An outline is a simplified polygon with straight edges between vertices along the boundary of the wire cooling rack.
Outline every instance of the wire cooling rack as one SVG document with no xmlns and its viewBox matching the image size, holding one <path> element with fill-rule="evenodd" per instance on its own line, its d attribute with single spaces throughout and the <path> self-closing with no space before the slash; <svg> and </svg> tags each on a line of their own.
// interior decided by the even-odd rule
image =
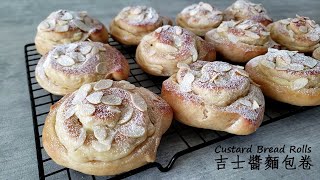
<svg viewBox="0 0 320 180">
<path fill-rule="evenodd" d="M 31 43 L 24 46 L 27 75 L 29 89 L 33 120 L 35 139 L 37 156 L 39 175 L 39 179 L 101 179 L 119 179 L 131 176 L 151 168 L 157 168 L 162 172 L 170 171 L 173 167 L 175 162 L 186 154 L 235 136 L 227 133 L 189 127 L 178 122 L 174 121 L 168 131 L 163 136 L 158 151 L 156 162 L 152 163 L 146 165 L 128 172 L 115 176 L 98 177 L 86 175 L 76 171 L 57 165 L 47 154 L 43 148 L 42 143 L 42 130 L 47 113 L 48 114 L 50 106 L 59 100 L 62 96 L 56 96 L 51 94 L 39 86 L 35 78 L 35 68 L 41 56 L 37 52 L 35 48 L 35 44 Z M 157 94 L 160 94 L 162 82 L 166 79 L 162 77 L 154 77 L 143 72 L 136 63 L 135 58 L 135 48 L 122 45 L 110 38 L 108 43 L 119 50 L 128 60 L 130 67 L 130 75 L 128 81 L 136 85 L 145 87 Z M 264 120 L 261 126 L 265 125 L 290 116 L 311 108 L 303 107 L 299 107 L 281 103 L 266 99 L 266 111 L 264 116 Z"/>
</svg>

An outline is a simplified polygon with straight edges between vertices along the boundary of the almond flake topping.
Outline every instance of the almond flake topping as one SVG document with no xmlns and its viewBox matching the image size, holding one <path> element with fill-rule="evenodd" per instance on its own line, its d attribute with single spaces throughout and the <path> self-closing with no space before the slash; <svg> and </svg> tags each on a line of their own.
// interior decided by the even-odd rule
<svg viewBox="0 0 320 180">
<path fill-rule="evenodd" d="M 95 111 L 95 106 L 91 104 L 77 104 L 76 109 L 77 113 L 82 116 L 88 116 L 92 115 Z"/>
<path fill-rule="evenodd" d="M 104 62 L 99 63 L 96 67 L 96 72 L 100 74 L 104 74 L 108 73 L 109 69 L 108 68 L 108 63 Z"/>
<path fill-rule="evenodd" d="M 118 124 L 123 124 L 129 121 L 131 118 L 133 114 L 134 109 L 130 106 L 126 106 L 124 110 L 122 110 L 122 112 L 119 122 L 118 120 Z"/>
<path fill-rule="evenodd" d="M 239 102 L 241 104 L 245 106 L 250 107 L 252 106 L 252 103 L 248 100 L 244 99 L 240 99 Z"/>
<path fill-rule="evenodd" d="M 95 91 L 109 88 L 112 86 L 113 82 L 113 80 L 108 79 L 104 79 L 99 81 L 93 86 L 95 87 L 93 87 Z"/>
<path fill-rule="evenodd" d="M 300 71 L 304 70 L 304 66 L 300 64 L 294 63 L 292 63 L 288 65 L 288 69 L 292 70 L 293 71 Z"/>
<path fill-rule="evenodd" d="M 102 95 L 103 97 L 103 92 L 93 92 L 93 93 L 86 97 L 86 98 L 90 103 L 95 104 L 99 104 L 101 101 Z"/>
<path fill-rule="evenodd" d="M 119 97 L 112 95 L 106 95 L 101 98 L 101 102 L 108 105 L 121 105 L 122 101 L 123 100 Z"/>
<path fill-rule="evenodd" d="M 71 58 L 70 57 L 65 55 L 61 55 L 57 60 L 58 63 L 63 66 L 71 66 L 75 64 L 75 61 Z"/>
<path fill-rule="evenodd" d="M 179 85 L 180 91 L 183 92 L 191 92 L 192 90 L 192 82 L 193 82 L 195 78 L 193 74 L 189 72 L 183 77 L 183 78 L 180 84 Z"/>
<path fill-rule="evenodd" d="M 254 100 L 253 99 L 252 106 L 253 111 L 254 110 L 259 108 L 259 104 Z"/>
<path fill-rule="evenodd" d="M 130 94 L 130 96 L 133 104 L 138 110 L 142 111 L 146 111 L 148 106 L 145 101 L 140 95 L 136 93 L 134 93 Z"/>
<path fill-rule="evenodd" d="M 82 54 L 85 55 L 89 53 L 91 51 L 92 47 L 91 45 L 83 45 L 85 46 L 80 46 L 80 48 L 79 49 Z"/>
<path fill-rule="evenodd" d="M 95 136 L 100 142 L 100 140 L 104 140 L 107 136 L 107 133 L 106 128 L 99 126 L 93 126 L 94 137 Z"/>
</svg>

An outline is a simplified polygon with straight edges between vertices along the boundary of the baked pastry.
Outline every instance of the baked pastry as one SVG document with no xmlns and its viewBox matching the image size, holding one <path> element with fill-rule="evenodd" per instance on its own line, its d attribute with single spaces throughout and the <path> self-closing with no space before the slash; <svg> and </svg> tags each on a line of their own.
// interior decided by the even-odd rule
<svg viewBox="0 0 320 180">
<path fill-rule="evenodd" d="M 246 135 L 255 132 L 260 125 L 264 116 L 265 104 L 264 97 L 261 91 L 255 84 L 251 82 L 248 74 L 244 71 L 242 66 L 237 66 L 224 62 L 218 61 L 212 62 L 198 61 L 189 65 L 182 63 L 178 63 L 179 71 L 163 82 L 161 95 L 169 104 L 173 108 L 175 119 L 185 124 L 195 127 L 223 131 L 239 135 Z"/>
<path fill-rule="evenodd" d="M 320 60 L 320 47 L 319 47 L 315 49 L 312 54 L 312 57 L 316 59 Z"/>
<path fill-rule="evenodd" d="M 203 60 L 212 61 L 216 59 L 216 53 L 214 48 L 212 44 L 205 41 L 191 32 L 178 26 L 171 26 L 167 25 L 157 29 L 153 32 L 145 36 L 141 41 L 136 50 L 136 61 L 144 71 L 150 74 L 157 76 L 169 76 L 177 72 L 177 62 L 183 62 L 189 64 L 199 59 Z"/>
<path fill-rule="evenodd" d="M 237 1 L 232 4 L 232 5 L 225 9 L 224 14 L 224 19 L 225 21 L 234 20 L 236 21 L 250 19 L 261 23 L 265 26 L 266 26 L 271 23 L 272 23 L 272 19 L 269 16 L 265 8 L 260 4 L 256 4 L 251 2 L 247 0 L 237 0 Z"/>
<path fill-rule="evenodd" d="M 172 110 L 168 104 L 158 96 L 145 88 L 135 86 L 126 81 L 114 82 L 111 80 L 100 80 L 100 81 L 84 85 L 78 90 L 71 94 L 66 95 L 62 99 L 52 106 L 46 119 L 43 131 L 43 144 L 44 148 L 50 157 L 58 164 L 87 174 L 96 175 L 113 175 L 128 171 L 139 167 L 155 160 L 157 150 L 161 137 L 171 124 L 172 118 Z"/>
<path fill-rule="evenodd" d="M 99 21 L 91 17 L 84 11 L 74 12 L 76 11 L 61 10 L 53 12 L 44 20 L 38 25 L 37 29 L 37 33 L 35 39 L 35 43 L 37 51 L 42 55 L 46 54 L 50 50 L 56 45 L 65 44 L 82 41 L 88 40 L 106 43 L 108 42 L 108 32 L 104 25 Z"/>
<path fill-rule="evenodd" d="M 60 95 L 64 95 L 74 91 L 84 84 L 97 81 L 101 79 L 109 79 L 122 80 L 128 78 L 129 70 L 129 66 L 127 61 L 123 55 L 116 49 L 108 45 L 97 42 L 80 42 L 57 46 L 47 54 L 41 57 L 35 69 L 35 76 L 40 86 L 53 94 Z"/>
<path fill-rule="evenodd" d="M 248 62 L 245 69 L 250 75 L 253 81 L 260 85 L 264 94 L 276 100 L 290 104 L 300 106 L 312 106 L 320 104 L 320 64 L 317 60 L 299 53 L 296 51 L 269 49 L 268 53 L 264 55 L 256 57 Z"/>
<path fill-rule="evenodd" d="M 271 26 L 270 34 L 272 39 L 283 46 L 290 50 L 302 52 L 307 53 L 312 53 L 316 48 L 320 46 L 320 26 L 313 21 L 306 17 L 298 16 L 298 14 L 296 18 L 290 18 L 281 20 L 274 22 Z"/>
<path fill-rule="evenodd" d="M 172 24 L 172 21 L 168 18 L 160 16 L 156 11 L 156 10 L 151 7 L 141 6 L 130 6 L 124 8 L 112 21 L 110 25 L 110 32 L 113 38 L 123 44 L 128 45 L 137 45 L 141 42 L 142 37 L 160 27 L 167 24 Z"/>
<path fill-rule="evenodd" d="M 209 4 L 207 3 L 200 2 L 199 4 L 194 4 L 189 6 L 185 8 L 177 15 L 176 20 L 177 25 L 178 25 L 193 32 L 194 33 L 199 36 L 204 36 L 206 32 L 207 32 L 212 29 L 217 27 L 222 22 L 223 18 L 223 13 Z"/>
<path fill-rule="evenodd" d="M 234 62 L 238 62 L 243 63 L 248 61 L 254 57 L 261 55 L 266 53 L 269 45 L 269 33 L 263 25 L 254 21 L 250 20 L 245 20 L 236 22 L 234 21 L 225 21 L 221 23 L 219 27 L 210 31 L 205 34 L 205 40 L 211 42 L 214 46 L 217 52 L 223 56 L 224 58 Z"/>
</svg>

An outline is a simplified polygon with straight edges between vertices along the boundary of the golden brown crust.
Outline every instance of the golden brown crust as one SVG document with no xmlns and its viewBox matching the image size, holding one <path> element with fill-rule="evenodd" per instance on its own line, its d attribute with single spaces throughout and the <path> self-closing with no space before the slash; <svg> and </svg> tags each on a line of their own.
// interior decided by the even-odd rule
<svg viewBox="0 0 320 180">
<path fill-rule="evenodd" d="M 65 10 L 60 10 L 53 12 L 44 20 L 38 25 L 37 29 L 37 33 L 35 39 L 35 43 L 37 51 L 42 55 L 46 54 L 49 51 L 56 45 L 65 44 L 82 41 L 89 40 L 98 42 L 107 43 L 108 41 L 109 35 L 107 30 L 103 24 L 97 20 L 87 15 L 87 12 L 81 11 L 77 12 Z"/>
<path fill-rule="evenodd" d="M 206 32 L 207 32 L 212 29 L 217 27 L 221 23 L 223 19 L 223 15 L 222 12 L 211 6 L 210 4 L 201 2 L 198 4 L 194 4 L 189 6 L 185 8 L 177 15 L 176 20 L 177 25 L 178 25 L 191 31 L 197 35 L 200 36 L 204 36 Z"/>
<path fill-rule="evenodd" d="M 314 106 L 320 104 L 320 90 L 319 83 L 320 79 L 319 70 L 319 64 L 316 60 L 305 56 L 300 54 L 292 55 L 295 53 L 290 53 L 289 64 L 295 64 L 294 66 L 292 65 L 283 64 L 283 60 L 280 59 L 286 59 L 288 51 L 284 51 L 270 50 L 273 52 L 269 52 L 265 55 L 257 57 L 249 61 L 246 66 L 246 70 L 250 75 L 253 81 L 260 85 L 260 87 L 265 95 L 269 97 L 278 101 L 294 105 L 301 106 Z M 276 63 L 266 63 L 266 61 L 273 61 Z"/>
<path fill-rule="evenodd" d="M 163 82 L 161 96 L 169 103 L 173 110 L 175 118 L 179 121 L 183 123 L 194 127 L 224 131 L 235 134 L 242 135 L 246 135 L 255 132 L 262 122 L 264 111 L 264 99 L 261 90 L 257 87 L 251 84 L 244 71 L 226 63 L 216 61 L 212 62 L 198 61 L 190 65 L 190 69 L 185 65 L 181 66 L 179 72 Z M 189 86 L 185 84 L 187 80 L 188 73 L 194 74 L 192 84 L 190 84 L 190 89 L 186 92 Z M 216 72 L 211 70 L 220 71 L 218 77 Z M 206 72 L 210 74 L 207 78 Z"/>
<path fill-rule="evenodd" d="M 91 156 L 95 151 L 92 147 L 90 151 L 85 151 L 80 155 L 89 158 L 79 161 L 72 157 L 72 151 L 59 138 L 57 132 L 57 123 L 58 119 L 59 108 L 63 106 L 73 94 L 69 94 L 63 97 L 62 99 L 52 106 L 46 120 L 43 131 L 43 142 L 44 148 L 50 157 L 58 164 L 81 172 L 87 174 L 103 176 L 101 175 L 115 175 L 137 168 L 155 160 L 158 145 L 159 145 L 162 134 L 169 128 L 172 118 L 172 110 L 164 101 L 154 94 L 143 88 L 135 88 L 135 90 L 130 90 L 136 92 L 142 95 L 149 108 L 148 108 L 146 116 L 149 116 L 150 120 L 153 124 L 155 129 L 153 134 L 148 136 L 144 141 L 139 144 L 130 152 L 126 156 L 109 161 L 97 160 L 93 160 Z M 94 140 L 91 140 L 89 133 L 84 143 L 79 149 L 91 147 Z M 118 144 L 114 144 L 119 140 L 116 135 L 114 142 L 113 142 L 110 150 L 101 152 L 103 157 L 103 153 L 109 156 L 107 153 L 113 149 Z M 120 83 L 115 83 L 113 86 L 119 87 Z M 95 158 L 99 158 L 98 153 Z M 114 155 L 118 155 L 116 151 Z"/>
<path fill-rule="evenodd" d="M 147 34 L 153 31 L 159 27 L 168 24 L 172 24 L 171 20 L 165 17 L 159 16 L 153 8 L 144 6 L 134 6 L 132 7 L 127 7 L 122 10 L 112 21 L 110 25 L 110 32 L 112 37 L 119 42 L 126 45 L 138 45 L 143 37 Z"/>
<path fill-rule="evenodd" d="M 269 17 L 265 8 L 260 4 L 256 4 L 251 2 L 247 0 L 238 0 L 230 6 L 223 12 L 224 14 L 224 20 L 226 21 L 233 20 L 238 21 L 245 20 L 249 19 L 260 23 L 266 26 L 273 22 L 271 18 Z"/>
<path fill-rule="evenodd" d="M 217 52 L 223 56 L 224 58 L 234 62 L 238 62 L 242 63 L 246 62 L 255 57 L 266 53 L 269 43 L 269 34 L 263 26 L 255 22 L 250 20 L 237 22 L 231 21 L 226 21 L 222 23 L 219 27 L 210 31 L 206 33 L 205 38 L 206 41 L 211 42 L 214 46 Z"/>
<path fill-rule="evenodd" d="M 167 25 L 159 28 L 153 32 L 147 35 L 143 38 L 141 42 L 138 46 L 136 52 L 136 60 L 140 67 L 146 72 L 153 75 L 160 76 L 169 76 L 173 74 L 178 71 L 177 64 L 179 62 L 183 62 L 189 64 L 199 59 L 209 61 L 215 60 L 216 56 L 215 50 L 212 44 L 205 41 L 199 37 L 196 36 L 191 32 L 178 26 L 171 26 Z"/>
<path fill-rule="evenodd" d="M 127 79 L 129 74 L 129 64 L 123 55 L 117 50 L 109 45 L 96 42 L 79 42 L 55 47 L 52 51 L 42 57 L 36 66 L 35 75 L 40 86 L 52 93 L 58 95 L 64 95 L 72 92 L 78 89 L 81 85 L 103 79 L 111 79 L 120 80 Z M 88 52 L 85 52 L 87 47 L 90 47 Z"/>
<path fill-rule="evenodd" d="M 302 52 L 307 53 L 312 53 L 316 48 L 320 46 L 320 28 L 318 24 L 306 17 L 297 16 L 296 18 L 290 18 L 281 20 L 274 22 L 271 26 L 270 33 L 272 39 L 276 42 L 290 50 Z"/>
</svg>

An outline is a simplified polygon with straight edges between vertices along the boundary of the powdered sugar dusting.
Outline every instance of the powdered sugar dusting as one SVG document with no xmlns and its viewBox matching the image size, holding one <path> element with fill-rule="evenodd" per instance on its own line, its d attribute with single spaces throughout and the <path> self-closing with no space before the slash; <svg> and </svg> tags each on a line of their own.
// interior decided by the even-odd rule
<svg viewBox="0 0 320 180">
<path fill-rule="evenodd" d="M 139 6 L 132 6 L 122 9 L 122 10 L 116 17 L 115 19 L 116 21 L 121 20 L 126 22 L 131 25 L 147 25 L 156 23 L 159 19 L 159 16 L 155 9 L 151 8 L 153 7 Z"/>
</svg>

